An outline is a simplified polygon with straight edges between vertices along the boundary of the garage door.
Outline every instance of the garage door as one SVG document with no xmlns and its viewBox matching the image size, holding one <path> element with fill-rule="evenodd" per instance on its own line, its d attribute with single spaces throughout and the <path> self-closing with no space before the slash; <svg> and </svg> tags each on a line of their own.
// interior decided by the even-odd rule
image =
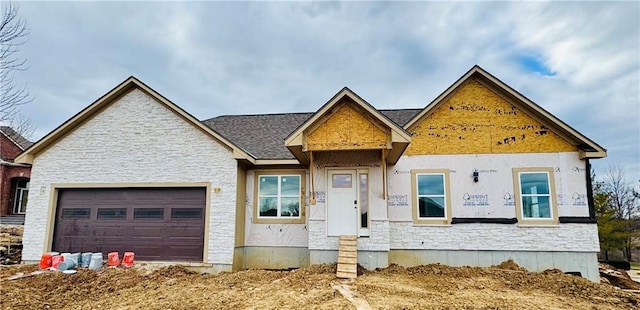
<svg viewBox="0 0 640 310">
<path fill-rule="evenodd" d="M 61 252 L 102 252 L 104 256 L 107 252 L 117 251 L 121 253 L 133 250 L 137 260 L 164 261 L 203 261 L 206 189 L 202 188 L 112 188 L 108 189 L 59 189 L 53 244 L 53 250 Z"/>
</svg>

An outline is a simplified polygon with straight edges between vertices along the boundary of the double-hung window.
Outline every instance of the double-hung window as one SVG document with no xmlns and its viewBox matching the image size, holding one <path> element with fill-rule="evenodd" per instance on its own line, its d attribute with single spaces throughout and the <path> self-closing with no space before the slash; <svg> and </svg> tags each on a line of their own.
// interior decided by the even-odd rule
<svg viewBox="0 0 640 310">
<path fill-rule="evenodd" d="M 304 173 L 288 173 L 266 172 L 257 172 L 255 176 L 256 180 L 255 185 L 256 190 L 255 199 L 255 217 L 257 223 L 304 223 Z"/>
<path fill-rule="evenodd" d="M 554 187 L 553 170 L 550 168 L 529 168 L 525 169 L 513 169 L 515 189 L 517 200 L 517 207 L 516 211 L 519 223 L 526 224 L 556 224 L 558 216 L 556 207 L 553 199 L 555 190 Z"/>
<path fill-rule="evenodd" d="M 451 214 L 449 187 L 449 170 L 437 170 L 412 170 L 413 215 L 415 224 L 450 224 Z"/>
</svg>

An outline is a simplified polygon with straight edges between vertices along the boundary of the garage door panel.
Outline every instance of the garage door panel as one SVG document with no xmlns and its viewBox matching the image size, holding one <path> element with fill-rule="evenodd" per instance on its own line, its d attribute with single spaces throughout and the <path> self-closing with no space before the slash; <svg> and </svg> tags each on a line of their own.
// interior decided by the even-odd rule
<svg viewBox="0 0 640 310">
<path fill-rule="evenodd" d="M 188 260 L 198 254 L 198 250 L 200 250 L 196 247 L 182 246 L 174 246 L 170 249 L 174 252 L 177 253 L 174 257 L 175 259 L 184 260 Z"/>
<path fill-rule="evenodd" d="M 175 229 L 171 235 L 166 237 L 175 239 L 176 238 L 187 238 L 191 239 L 195 238 L 198 239 L 203 240 L 203 236 L 200 234 L 201 230 L 196 228 L 192 228 L 194 229 Z"/>
<path fill-rule="evenodd" d="M 147 239 L 150 238 L 162 238 L 167 230 L 164 226 L 160 226 L 156 224 L 157 225 L 141 226 L 133 227 L 131 230 L 131 235 L 133 235 L 137 238 Z"/>
<path fill-rule="evenodd" d="M 62 252 L 101 252 L 106 253 L 112 251 L 132 251 L 136 253 L 136 258 L 142 260 L 189 261 L 202 261 L 204 246 L 204 221 L 206 192 L 204 188 L 127 188 L 125 189 L 65 189 L 59 191 L 54 236 L 53 249 Z"/>
</svg>

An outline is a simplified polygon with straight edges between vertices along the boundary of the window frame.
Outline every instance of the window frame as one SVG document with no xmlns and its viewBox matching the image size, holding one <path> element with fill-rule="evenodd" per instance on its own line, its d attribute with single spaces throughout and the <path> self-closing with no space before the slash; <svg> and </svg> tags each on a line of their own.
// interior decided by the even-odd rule
<svg viewBox="0 0 640 310">
<path fill-rule="evenodd" d="M 60 212 L 60 220 L 90 220 L 91 218 L 92 209 L 89 207 L 72 207 L 68 208 L 63 208 Z M 88 211 L 88 214 L 84 217 L 77 217 L 78 213 L 73 213 L 73 211 L 77 211 L 78 210 Z M 64 212 L 69 210 L 73 210 L 69 216 L 65 216 L 66 212 Z"/>
<path fill-rule="evenodd" d="M 127 220 L 128 213 L 128 208 L 124 207 L 98 207 L 96 210 L 96 220 L 101 221 L 122 221 Z M 124 213 L 122 217 L 113 217 L 105 215 L 101 215 L 101 211 L 106 211 L 108 215 L 108 212 L 114 212 L 115 215 L 117 212 L 121 212 L 123 211 Z"/>
<path fill-rule="evenodd" d="M 164 220 L 165 216 L 165 208 L 158 208 L 152 207 L 154 208 L 142 207 L 134 207 L 133 210 L 133 220 L 140 220 L 144 221 L 155 220 Z M 154 211 L 160 210 L 161 212 L 161 216 L 159 217 L 148 217 L 149 213 L 145 213 L 145 210 L 156 210 Z"/>
<path fill-rule="evenodd" d="M 18 178 L 15 184 L 15 188 L 13 206 L 12 210 L 14 214 L 26 214 L 26 209 L 28 200 L 28 196 L 30 185 L 30 179 L 26 178 Z"/>
<path fill-rule="evenodd" d="M 558 225 L 559 223 L 558 208 L 556 200 L 556 196 L 555 175 L 552 167 L 534 167 L 530 168 L 512 168 L 516 212 L 516 216 L 519 224 L 526 225 Z M 524 197 L 521 193 L 521 184 L 520 175 L 523 174 L 543 173 L 547 174 L 549 190 L 549 194 L 538 194 L 538 196 L 549 196 L 549 206 L 551 217 L 549 218 L 526 218 L 522 215 L 524 214 L 522 199 Z M 526 195 L 526 197 L 530 197 L 530 195 Z"/>
<path fill-rule="evenodd" d="M 447 225 L 451 224 L 452 213 L 451 210 L 451 201 L 450 182 L 449 169 L 411 169 L 412 204 L 413 223 L 421 225 Z M 445 216 L 440 218 L 425 218 L 419 216 L 419 205 L 418 184 L 418 175 L 443 175 L 444 189 Z"/>
<path fill-rule="evenodd" d="M 305 199 L 306 181 L 306 171 L 297 169 L 295 170 L 254 170 L 253 207 L 253 222 L 260 224 L 305 224 L 305 219 L 306 203 Z M 260 196 L 259 189 L 259 181 L 262 176 L 278 176 L 278 185 L 280 181 L 281 176 L 298 176 L 300 179 L 300 193 L 299 197 L 300 201 L 299 212 L 299 216 L 295 217 L 283 217 L 279 215 L 275 217 L 270 217 L 260 216 L 259 207 Z M 276 195 L 281 198 L 281 192 Z M 285 198 L 292 196 L 290 195 L 285 195 Z"/>
</svg>

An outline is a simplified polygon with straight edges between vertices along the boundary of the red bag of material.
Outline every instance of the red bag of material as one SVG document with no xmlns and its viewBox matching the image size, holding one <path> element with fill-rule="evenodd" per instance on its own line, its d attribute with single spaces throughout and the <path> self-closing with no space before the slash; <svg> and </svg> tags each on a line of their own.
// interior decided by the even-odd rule
<svg viewBox="0 0 640 310">
<path fill-rule="evenodd" d="M 64 257 L 61 255 L 54 255 L 56 256 L 52 256 L 52 263 L 51 267 L 55 269 L 58 269 L 58 265 L 62 262 L 64 261 Z"/>
<path fill-rule="evenodd" d="M 39 263 L 39 268 L 42 269 L 47 269 L 51 267 L 52 267 L 52 259 L 53 255 L 49 253 L 46 253 L 41 256 L 41 259 Z"/>
<path fill-rule="evenodd" d="M 135 256 L 134 252 L 124 252 L 122 263 L 122 266 L 127 267 L 132 267 L 134 264 L 134 256 Z"/>
<path fill-rule="evenodd" d="M 118 252 L 109 252 L 108 255 L 107 265 L 110 267 L 117 267 L 120 263 Z"/>
</svg>

